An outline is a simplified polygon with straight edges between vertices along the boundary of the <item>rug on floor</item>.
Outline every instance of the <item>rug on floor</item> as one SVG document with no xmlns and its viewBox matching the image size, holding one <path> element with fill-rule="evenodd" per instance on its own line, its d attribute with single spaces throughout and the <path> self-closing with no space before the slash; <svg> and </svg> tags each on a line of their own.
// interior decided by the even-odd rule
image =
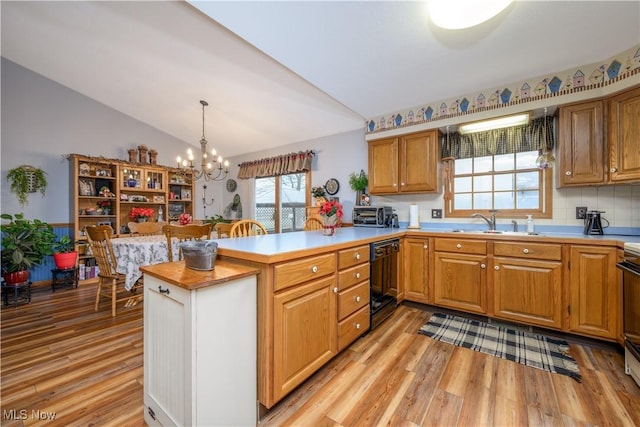
<svg viewBox="0 0 640 427">
<path fill-rule="evenodd" d="M 508 328 L 494 326 L 484 322 L 440 313 L 434 313 L 426 324 L 418 332 L 440 341 L 516 362 L 543 370 L 569 376 L 581 383 L 582 378 L 576 361 L 568 355 L 569 345 L 566 341 L 557 339 L 539 334 L 526 332 Z"/>
</svg>

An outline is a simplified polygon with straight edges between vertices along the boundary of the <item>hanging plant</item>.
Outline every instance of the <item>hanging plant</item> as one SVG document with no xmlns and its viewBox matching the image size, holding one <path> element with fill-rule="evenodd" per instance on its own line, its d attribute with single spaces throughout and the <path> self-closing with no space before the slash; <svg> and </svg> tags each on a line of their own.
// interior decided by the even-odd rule
<svg viewBox="0 0 640 427">
<path fill-rule="evenodd" d="M 349 183 L 351 188 L 355 191 L 359 191 L 363 192 L 367 188 L 368 184 L 368 179 L 364 171 L 365 170 L 361 170 L 359 174 L 352 172 L 349 177 Z"/>
<path fill-rule="evenodd" d="M 23 206 L 27 203 L 27 197 L 29 193 L 39 192 L 44 196 L 47 185 L 46 173 L 41 169 L 27 165 L 23 165 L 10 170 L 7 175 L 7 181 L 10 182 L 10 188 L 18 197 L 19 204 Z"/>
</svg>

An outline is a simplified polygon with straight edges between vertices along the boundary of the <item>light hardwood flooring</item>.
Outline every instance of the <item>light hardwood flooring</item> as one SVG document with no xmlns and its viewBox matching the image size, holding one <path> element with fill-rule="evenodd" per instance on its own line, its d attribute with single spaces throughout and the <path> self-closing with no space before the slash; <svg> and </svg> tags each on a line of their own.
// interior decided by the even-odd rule
<svg viewBox="0 0 640 427">
<path fill-rule="evenodd" d="M 571 344 L 571 352 L 580 365 L 583 381 L 579 383 L 565 376 L 549 373 L 435 341 L 417 333 L 431 314 L 420 307 L 402 305 L 389 320 L 344 351 L 267 413 L 260 421 L 264 426 L 358 426 L 381 425 L 401 426 L 424 425 L 640 425 L 640 388 L 625 374 L 622 353 L 611 346 Z M 2 426 L 40 425 L 55 426 L 143 426 L 142 307 L 124 308 L 121 304 L 116 318 L 112 318 L 106 302 L 98 313 L 93 311 L 94 285 L 84 285 L 79 288 L 52 292 L 46 287 L 38 287 L 34 292 L 32 304 L 2 308 L 1 343 L 1 382 Z M 38 420 L 37 414 L 56 413 L 53 420 Z"/>
</svg>

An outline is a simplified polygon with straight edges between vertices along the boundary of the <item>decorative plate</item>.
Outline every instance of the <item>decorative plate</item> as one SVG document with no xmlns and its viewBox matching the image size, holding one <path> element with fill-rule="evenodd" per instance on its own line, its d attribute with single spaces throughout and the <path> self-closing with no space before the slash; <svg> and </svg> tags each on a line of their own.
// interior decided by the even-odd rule
<svg viewBox="0 0 640 427">
<path fill-rule="evenodd" d="M 339 190 L 339 183 L 335 178 L 331 178 L 326 182 L 325 187 L 326 192 L 330 195 L 335 195 Z"/>
<path fill-rule="evenodd" d="M 237 186 L 237 185 L 236 181 L 232 179 L 228 179 L 226 183 L 226 187 L 227 191 L 232 192 L 236 190 Z"/>
</svg>

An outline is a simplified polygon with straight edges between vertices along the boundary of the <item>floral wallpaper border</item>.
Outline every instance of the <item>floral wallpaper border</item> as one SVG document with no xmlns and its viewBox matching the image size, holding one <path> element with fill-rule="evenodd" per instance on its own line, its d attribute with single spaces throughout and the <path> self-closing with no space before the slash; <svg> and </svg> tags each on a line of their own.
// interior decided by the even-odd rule
<svg viewBox="0 0 640 427">
<path fill-rule="evenodd" d="M 431 105 L 415 107 L 401 112 L 397 112 L 374 119 L 370 119 L 365 122 L 366 134 L 374 134 L 379 132 L 402 128 L 469 114 L 512 106 L 523 103 L 579 92 L 596 89 L 636 75 L 640 74 L 640 44 L 621 53 L 603 63 L 597 63 L 514 84 L 508 87 L 485 91 L 444 102 L 436 102 Z M 562 80 L 558 75 L 567 77 Z"/>
</svg>

